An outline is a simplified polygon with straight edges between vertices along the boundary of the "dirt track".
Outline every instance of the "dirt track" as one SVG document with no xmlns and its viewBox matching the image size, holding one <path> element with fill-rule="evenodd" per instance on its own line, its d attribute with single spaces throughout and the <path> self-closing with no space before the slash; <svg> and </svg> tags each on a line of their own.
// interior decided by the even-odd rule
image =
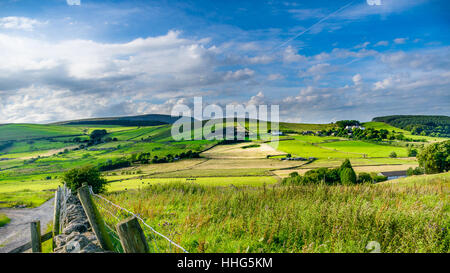
<svg viewBox="0 0 450 273">
<path fill-rule="evenodd" d="M 51 199 L 39 207 L 35 208 L 15 209 L 0 209 L 0 213 L 6 214 L 11 220 L 11 222 L 0 228 L 0 253 L 5 253 L 30 241 L 30 222 L 36 220 L 40 220 L 41 224 L 41 233 L 44 233 L 48 224 L 52 221 L 54 200 Z"/>
</svg>

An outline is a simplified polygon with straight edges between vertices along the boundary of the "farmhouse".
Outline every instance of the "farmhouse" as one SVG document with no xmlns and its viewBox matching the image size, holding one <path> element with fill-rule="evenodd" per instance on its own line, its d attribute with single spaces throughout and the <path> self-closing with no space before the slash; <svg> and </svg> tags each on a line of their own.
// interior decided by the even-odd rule
<svg viewBox="0 0 450 273">
<path fill-rule="evenodd" d="M 353 130 L 358 129 L 363 130 L 367 129 L 363 126 L 355 125 L 351 126 L 346 126 L 345 129 L 349 130 Z"/>
<path fill-rule="evenodd" d="M 277 131 L 273 131 L 272 130 L 271 135 L 275 136 L 279 136 L 283 135 L 283 132 Z"/>
</svg>

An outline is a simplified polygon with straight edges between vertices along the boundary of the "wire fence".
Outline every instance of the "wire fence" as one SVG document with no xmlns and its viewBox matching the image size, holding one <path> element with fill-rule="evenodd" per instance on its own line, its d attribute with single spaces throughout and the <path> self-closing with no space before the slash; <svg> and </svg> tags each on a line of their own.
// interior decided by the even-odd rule
<svg viewBox="0 0 450 273">
<path fill-rule="evenodd" d="M 128 210 L 93 192 L 91 187 L 89 187 L 91 195 L 99 211 L 103 218 L 111 238 L 116 252 L 123 252 L 120 242 L 119 236 L 115 228 L 118 223 L 130 217 L 136 217 L 139 221 L 146 237 L 149 248 L 152 253 L 188 253 L 185 249 L 168 237 L 171 237 L 178 234 L 173 230 L 168 236 L 161 234 L 148 224 L 138 215 Z"/>
</svg>

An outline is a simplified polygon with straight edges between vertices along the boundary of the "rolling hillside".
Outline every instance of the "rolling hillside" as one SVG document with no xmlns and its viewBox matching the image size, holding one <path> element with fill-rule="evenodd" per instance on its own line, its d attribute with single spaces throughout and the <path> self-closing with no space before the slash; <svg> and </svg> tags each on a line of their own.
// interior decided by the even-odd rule
<svg viewBox="0 0 450 273">
<path fill-rule="evenodd" d="M 173 117 L 169 115 L 153 114 L 146 115 L 133 116 L 117 117 L 113 117 L 95 118 L 75 120 L 52 123 L 55 125 L 87 125 L 91 124 L 102 125 L 109 125 L 132 126 L 153 126 L 167 124 L 173 124 L 180 117 Z"/>
</svg>

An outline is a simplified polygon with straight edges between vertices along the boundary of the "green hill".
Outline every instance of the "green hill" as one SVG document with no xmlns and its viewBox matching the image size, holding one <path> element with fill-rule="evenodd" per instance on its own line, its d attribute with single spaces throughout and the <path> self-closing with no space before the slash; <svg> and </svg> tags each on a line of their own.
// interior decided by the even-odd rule
<svg viewBox="0 0 450 273">
<path fill-rule="evenodd" d="M 43 138 L 63 136 L 78 135 L 84 134 L 81 128 L 52 125 L 28 124 L 6 124 L 4 125 L 0 125 L 0 142 L 5 141 L 14 141 L 34 139 Z"/>
<path fill-rule="evenodd" d="M 109 125 L 132 126 L 154 126 L 168 124 L 172 124 L 180 118 L 178 117 L 173 117 L 169 115 L 153 114 L 146 115 L 131 116 L 119 117 L 113 117 L 95 118 L 75 120 L 52 123 L 55 125 L 87 125 L 91 124 L 100 125 Z"/>
<path fill-rule="evenodd" d="M 410 132 L 414 135 L 430 136 L 437 137 L 450 137 L 450 116 L 412 115 L 393 115 L 389 116 L 377 117 L 372 120 L 375 122 L 384 122 L 393 126 L 406 130 Z"/>
</svg>

